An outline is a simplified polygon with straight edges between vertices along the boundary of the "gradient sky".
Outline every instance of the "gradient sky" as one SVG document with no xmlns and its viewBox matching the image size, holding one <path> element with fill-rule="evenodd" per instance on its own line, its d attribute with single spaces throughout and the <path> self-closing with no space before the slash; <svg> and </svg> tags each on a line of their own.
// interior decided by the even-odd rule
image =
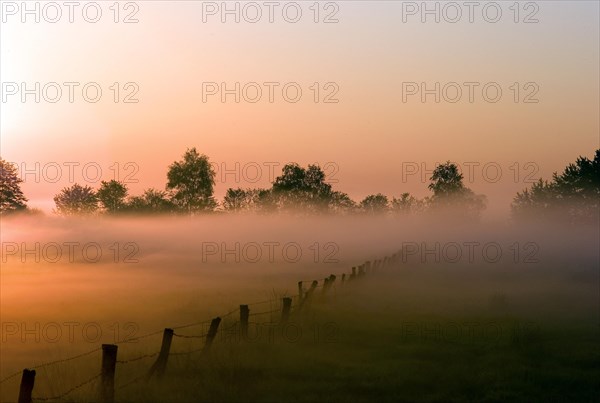
<svg viewBox="0 0 600 403">
<path fill-rule="evenodd" d="M 100 84 L 104 93 L 99 103 L 86 103 L 77 90 L 74 104 L 67 101 L 66 92 L 58 103 L 22 101 L 14 95 L 1 104 L 1 157 L 34 170 L 35 165 L 96 162 L 103 170 L 103 180 L 113 179 L 112 164 L 134 162 L 140 168 L 129 187 L 134 194 L 147 187 L 164 188 L 167 166 L 192 145 L 220 165 L 280 163 L 288 162 L 329 164 L 337 182 L 334 186 L 356 199 L 379 191 L 391 197 L 407 191 L 423 197 L 429 194 L 420 174 L 402 179 L 403 163 L 426 164 L 428 170 L 441 161 L 496 163 L 502 168 L 502 178 L 495 184 L 482 180 L 482 169 L 475 169 L 471 189 L 488 195 L 492 211 L 504 211 L 527 175 L 547 177 L 581 154 L 590 156 L 599 145 L 599 7 L 596 1 L 538 1 L 537 24 L 514 23 L 510 2 L 500 2 L 504 14 L 498 24 L 487 23 L 476 9 L 474 23 L 469 23 L 465 14 L 461 22 L 421 23 L 419 14 L 403 21 L 401 1 L 339 1 L 338 23 L 314 24 L 309 2 L 300 2 L 304 15 L 298 24 L 287 23 L 276 9 L 275 22 L 268 24 L 266 14 L 258 23 L 221 23 L 219 14 L 202 21 L 202 1 L 140 1 L 136 24 L 113 23 L 110 2 L 100 2 L 104 16 L 97 24 L 86 23 L 76 9 L 74 24 L 67 23 L 65 14 L 58 23 L 22 21 L 9 14 L 1 27 L 0 76 L 2 83 L 95 82 Z M 216 96 L 202 103 L 202 82 L 299 82 L 304 92 L 300 103 L 286 103 L 277 91 L 275 102 L 246 103 L 220 102 Z M 498 103 L 486 103 L 477 89 L 474 103 L 469 103 L 465 92 L 459 103 L 420 102 L 417 95 L 402 103 L 402 82 L 444 82 L 499 82 L 504 94 Z M 62 179 L 54 184 L 28 176 L 23 188 L 32 205 L 51 210 L 53 195 L 70 183 L 65 166 Z M 314 82 L 335 82 L 339 87 L 338 104 L 314 103 L 309 88 Z M 109 85 L 134 81 L 139 87 L 136 104 L 113 103 Z M 509 88 L 514 82 L 539 84 L 538 103 L 514 103 Z M 268 186 L 267 167 L 258 183 L 247 182 L 242 174 L 238 184 L 230 174 L 226 183 L 217 183 L 216 195 L 220 198 L 228 187 Z M 515 181 L 514 163 L 519 163 L 519 178 Z M 523 168 L 530 161 L 537 169 Z M 521 11 L 521 18 L 532 9 Z"/>
</svg>

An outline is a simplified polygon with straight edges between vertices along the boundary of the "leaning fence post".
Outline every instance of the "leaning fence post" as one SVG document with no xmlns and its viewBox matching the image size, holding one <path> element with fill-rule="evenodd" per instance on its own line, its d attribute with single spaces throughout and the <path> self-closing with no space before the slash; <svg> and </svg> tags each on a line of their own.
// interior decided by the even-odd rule
<svg viewBox="0 0 600 403">
<path fill-rule="evenodd" d="M 298 296 L 299 303 L 302 300 L 303 296 L 303 283 L 304 282 L 300 281 L 298 283 L 298 291 L 299 297 Z"/>
<path fill-rule="evenodd" d="M 147 376 L 147 380 L 149 378 L 156 372 L 159 379 L 164 375 L 166 368 L 169 355 L 170 349 L 171 344 L 174 333 L 173 329 L 165 328 L 163 333 L 163 337 L 160 352 L 156 361 L 151 368 Z"/>
<path fill-rule="evenodd" d="M 32 391 L 34 386 L 35 380 L 36 371 L 34 370 L 24 369 L 22 375 L 18 399 L 18 403 L 32 403 Z"/>
<path fill-rule="evenodd" d="M 102 344 L 102 361 L 100 393 L 100 402 L 110 403 L 114 402 L 114 381 L 118 346 L 110 344 Z"/>
<path fill-rule="evenodd" d="M 314 292 L 318 285 L 318 281 L 316 280 L 315 279 L 312 283 L 310 288 L 307 293 L 307 297 L 311 296 Z"/>
<path fill-rule="evenodd" d="M 203 351 L 204 352 L 205 352 L 209 349 L 212 344 L 213 341 L 217 334 L 218 328 L 221 321 L 221 320 L 222 319 L 219 317 L 212 319 L 206 338 L 205 345 Z"/>
<path fill-rule="evenodd" d="M 325 278 L 323 284 L 322 291 L 321 289 L 321 294 L 324 295 L 326 293 L 329 286 L 329 278 Z"/>
<path fill-rule="evenodd" d="M 249 307 L 248 305 L 240 305 L 240 325 L 241 335 L 244 340 L 247 338 L 248 334 L 249 312 L 250 312 Z"/>
<path fill-rule="evenodd" d="M 336 277 L 335 275 L 331 274 L 327 279 L 326 277 L 324 284 L 322 294 L 323 292 L 323 295 L 327 293 L 327 292 L 332 286 L 335 281 Z"/>
<path fill-rule="evenodd" d="M 292 303 L 292 298 L 288 297 L 284 297 L 282 300 L 282 307 L 283 305 L 282 311 L 281 323 L 286 323 L 289 317 L 290 312 Z"/>
<path fill-rule="evenodd" d="M 315 290 L 318 285 L 318 281 L 316 280 L 314 280 L 311 285 L 311 287 L 307 290 L 303 299 L 301 302 L 300 307 L 302 307 L 311 300 Z"/>
</svg>

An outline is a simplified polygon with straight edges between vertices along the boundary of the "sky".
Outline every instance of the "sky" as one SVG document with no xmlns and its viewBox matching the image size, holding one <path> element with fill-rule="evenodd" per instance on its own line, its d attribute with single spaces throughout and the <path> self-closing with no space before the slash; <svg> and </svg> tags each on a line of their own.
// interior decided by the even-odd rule
<svg viewBox="0 0 600 403">
<path fill-rule="evenodd" d="M 331 2 L 210 2 L 192 1 L 78 2 L 71 14 L 64 2 L 26 2 L 33 14 L 26 13 L 21 2 L 1 1 L 0 78 L 2 85 L 0 156 L 18 165 L 30 206 L 52 211 L 54 194 L 75 182 L 97 187 L 100 180 L 125 180 L 134 195 L 149 187 L 164 188 L 168 166 L 192 146 L 208 156 L 218 170 L 215 194 L 220 199 L 229 187 L 266 187 L 286 162 L 321 164 L 335 188 L 358 200 L 377 192 L 395 198 L 404 192 L 427 197 L 428 176 L 437 162 L 453 161 L 463 169 L 466 185 L 488 196 L 489 211 L 505 213 L 514 194 L 540 177 L 548 178 L 581 155 L 591 157 L 599 145 L 599 7 L 596 1 L 550 1 L 528 2 L 478 2 L 471 11 L 463 2 L 343 1 Z"/>
</svg>

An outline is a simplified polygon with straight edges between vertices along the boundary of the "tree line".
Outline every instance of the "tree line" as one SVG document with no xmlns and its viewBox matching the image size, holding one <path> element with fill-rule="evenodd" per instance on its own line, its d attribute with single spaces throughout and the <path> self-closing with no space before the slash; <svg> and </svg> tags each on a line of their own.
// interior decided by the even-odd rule
<svg viewBox="0 0 600 403">
<path fill-rule="evenodd" d="M 222 201 L 217 201 L 214 196 L 216 173 L 207 156 L 192 148 L 184 153 L 181 160 L 173 162 L 168 168 L 165 190 L 148 188 L 140 195 L 130 195 L 126 184 L 117 180 L 101 181 L 98 189 L 76 183 L 54 195 L 55 213 L 65 216 L 87 214 L 198 214 L 218 211 L 271 213 L 276 212 L 290 212 L 308 214 L 399 214 L 442 213 L 461 218 L 478 218 L 485 209 L 487 201 L 484 195 L 476 194 L 464 185 L 463 176 L 456 164 L 449 161 L 438 165 L 432 173 L 428 187 L 432 195 L 421 199 L 405 193 L 391 199 L 381 193 L 369 195 L 359 202 L 352 200 L 346 193 L 335 190 L 326 181 L 326 175 L 318 165 L 310 165 L 306 168 L 294 163 L 284 165 L 280 176 L 276 177 L 270 188 L 228 188 Z M 540 180 L 529 188 L 517 193 L 511 205 L 512 216 L 518 219 L 536 218 L 549 219 L 559 218 L 577 222 L 598 217 L 600 194 L 600 150 L 596 150 L 593 161 L 583 156 L 568 165 L 561 174 L 555 173 L 550 181 Z M 21 180 L 14 166 L 0 159 L 0 214 L 29 210 L 20 187 Z"/>
</svg>

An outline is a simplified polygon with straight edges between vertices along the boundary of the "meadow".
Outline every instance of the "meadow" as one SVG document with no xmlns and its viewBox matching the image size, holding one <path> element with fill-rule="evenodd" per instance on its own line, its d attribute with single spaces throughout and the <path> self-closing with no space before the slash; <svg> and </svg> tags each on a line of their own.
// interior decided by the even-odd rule
<svg viewBox="0 0 600 403">
<path fill-rule="evenodd" d="M 391 219 L 387 217 L 324 217 L 214 216 L 176 219 L 78 219 L 44 218 L 3 221 L 1 288 L 2 337 L 0 379 L 27 368 L 98 349 L 101 343 L 119 343 L 119 362 L 116 371 L 116 402 L 210 401 L 594 401 L 599 394 L 600 365 L 598 239 L 596 227 L 515 226 L 506 222 L 465 223 Z M 100 368 L 100 351 L 85 356 L 38 369 L 33 396 L 39 398 L 58 396 L 97 374 Z M 160 347 L 162 328 L 173 327 L 179 336 L 204 336 L 211 318 L 222 316 L 221 329 L 209 351 L 188 353 L 202 347 L 202 338 L 174 337 L 165 377 L 148 381 L 136 379 L 146 374 Z M 378 268 L 362 278 L 341 283 L 341 276 L 360 264 L 397 253 L 402 248 L 403 252 L 396 264 Z M 305 288 L 331 274 L 339 276 L 326 295 L 318 287 L 310 304 L 298 311 L 297 282 L 302 280 Z M 55 401 L 98 401 L 98 379 Z M 239 304 L 250 304 L 250 337 L 242 341 L 237 323 Z M 16 402 L 20 375 L 1 383 L 0 400 Z M 289 324 L 278 324 L 281 297 L 294 296 Z M 56 246 L 72 243 L 73 253 L 64 252 L 57 262 Z M 39 241 L 39 260 L 35 251 Z"/>
</svg>

